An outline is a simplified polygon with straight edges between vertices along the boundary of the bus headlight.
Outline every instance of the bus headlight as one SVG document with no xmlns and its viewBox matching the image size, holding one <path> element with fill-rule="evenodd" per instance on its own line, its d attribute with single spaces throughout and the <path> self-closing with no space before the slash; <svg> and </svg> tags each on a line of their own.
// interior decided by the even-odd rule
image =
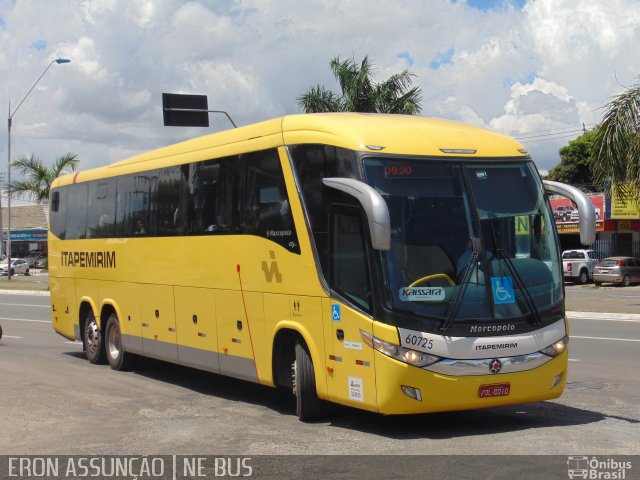
<svg viewBox="0 0 640 480">
<path fill-rule="evenodd" d="M 540 351 L 542 353 L 551 357 L 555 357 L 561 354 L 566 350 L 569 339 L 567 335 L 561 339 L 557 341 Z"/>
<path fill-rule="evenodd" d="M 364 331 L 360 330 L 361 336 L 364 342 L 374 349 L 385 355 L 407 364 L 421 368 L 437 362 L 441 360 L 441 358 L 436 356 L 414 350 L 409 349 L 387 342 L 371 335 Z"/>
</svg>

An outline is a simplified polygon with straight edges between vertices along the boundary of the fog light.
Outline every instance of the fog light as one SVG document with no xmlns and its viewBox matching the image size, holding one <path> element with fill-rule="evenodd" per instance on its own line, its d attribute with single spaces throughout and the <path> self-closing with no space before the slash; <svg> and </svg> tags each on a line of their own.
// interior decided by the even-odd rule
<svg viewBox="0 0 640 480">
<path fill-rule="evenodd" d="M 554 378 L 554 379 L 551 386 L 551 389 L 555 388 L 562 380 L 563 378 L 564 372 L 563 372 L 559 374 Z"/>
<path fill-rule="evenodd" d="M 403 385 L 401 385 L 401 388 L 404 394 L 416 400 L 421 401 L 422 401 L 421 391 L 417 388 L 412 387 Z"/>
</svg>

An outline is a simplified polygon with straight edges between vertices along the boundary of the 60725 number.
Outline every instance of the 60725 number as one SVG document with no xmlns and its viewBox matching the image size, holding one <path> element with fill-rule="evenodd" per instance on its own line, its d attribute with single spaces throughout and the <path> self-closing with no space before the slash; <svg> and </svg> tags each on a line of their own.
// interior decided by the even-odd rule
<svg viewBox="0 0 640 480">
<path fill-rule="evenodd" d="M 405 345 L 410 346 L 408 345 L 429 350 L 433 349 L 433 339 L 426 338 L 413 334 L 409 334 L 405 339 Z"/>
</svg>

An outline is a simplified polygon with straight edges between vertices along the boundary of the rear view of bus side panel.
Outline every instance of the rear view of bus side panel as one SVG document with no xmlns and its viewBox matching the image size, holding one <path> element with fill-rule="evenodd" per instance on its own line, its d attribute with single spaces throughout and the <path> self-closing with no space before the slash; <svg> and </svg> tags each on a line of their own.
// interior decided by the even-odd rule
<svg viewBox="0 0 640 480">
<path fill-rule="evenodd" d="M 80 329 L 76 307 L 75 280 L 71 278 L 57 277 L 50 277 L 51 304 L 53 329 L 58 333 L 71 340 L 80 340 Z"/>
</svg>

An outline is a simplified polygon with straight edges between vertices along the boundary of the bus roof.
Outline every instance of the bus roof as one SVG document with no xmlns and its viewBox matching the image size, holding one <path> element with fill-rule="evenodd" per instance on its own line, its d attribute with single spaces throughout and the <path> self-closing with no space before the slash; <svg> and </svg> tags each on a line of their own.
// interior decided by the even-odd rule
<svg viewBox="0 0 640 480">
<path fill-rule="evenodd" d="M 521 144 L 509 137 L 489 130 L 453 121 L 418 116 L 358 113 L 321 113 L 291 115 L 199 137 L 150 151 L 110 165 L 61 177 L 55 182 L 54 186 L 177 164 L 220 157 L 285 145 L 302 144 L 327 144 L 359 151 L 427 156 L 480 158 L 485 157 L 526 157 L 527 153 Z"/>
</svg>

